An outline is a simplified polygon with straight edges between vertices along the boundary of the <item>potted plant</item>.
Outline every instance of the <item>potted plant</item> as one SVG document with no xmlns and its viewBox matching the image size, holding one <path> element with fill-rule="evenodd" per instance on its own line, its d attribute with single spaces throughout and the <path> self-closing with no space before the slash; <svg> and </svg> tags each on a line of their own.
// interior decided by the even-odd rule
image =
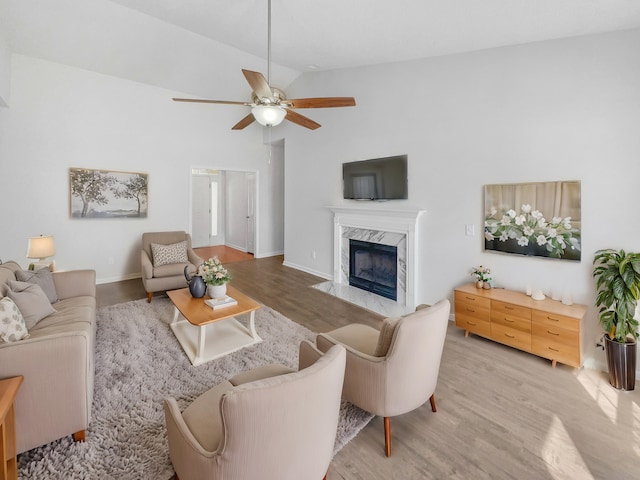
<svg viewBox="0 0 640 480">
<path fill-rule="evenodd" d="M 475 276 L 476 280 L 476 287 L 478 288 L 491 289 L 491 271 L 489 268 L 481 266 L 473 268 L 471 272 L 471 276 Z"/>
<path fill-rule="evenodd" d="M 226 294 L 226 284 L 231 280 L 231 276 L 228 270 L 225 268 L 217 257 L 212 257 L 199 266 L 197 274 L 202 277 L 203 280 L 207 287 L 207 294 L 214 299 L 224 298 Z"/>
<path fill-rule="evenodd" d="M 593 263 L 593 276 L 596 280 L 597 293 L 596 304 L 599 309 L 599 323 L 605 331 L 604 338 L 610 383 L 616 388 L 624 390 L 633 390 L 635 386 L 636 354 L 638 333 L 638 321 L 635 317 L 637 307 L 640 296 L 640 253 L 628 253 L 623 250 L 604 249 L 596 251 Z"/>
</svg>

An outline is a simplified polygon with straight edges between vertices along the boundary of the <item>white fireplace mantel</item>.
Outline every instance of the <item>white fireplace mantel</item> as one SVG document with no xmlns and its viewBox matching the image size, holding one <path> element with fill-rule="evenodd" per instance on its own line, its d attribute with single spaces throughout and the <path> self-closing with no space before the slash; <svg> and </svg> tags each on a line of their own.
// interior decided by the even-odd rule
<svg viewBox="0 0 640 480">
<path fill-rule="evenodd" d="M 334 214 L 334 282 L 340 284 L 348 284 L 349 252 L 349 238 L 365 238 L 371 242 L 398 246 L 398 296 L 397 303 L 405 307 L 407 311 L 412 311 L 416 305 L 416 293 L 417 267 L 416 248 L 418 240 L 418 228 L 419 220 L 426 210 L 405 210 L 340 206 L 328 206 Z"/>
</svg>

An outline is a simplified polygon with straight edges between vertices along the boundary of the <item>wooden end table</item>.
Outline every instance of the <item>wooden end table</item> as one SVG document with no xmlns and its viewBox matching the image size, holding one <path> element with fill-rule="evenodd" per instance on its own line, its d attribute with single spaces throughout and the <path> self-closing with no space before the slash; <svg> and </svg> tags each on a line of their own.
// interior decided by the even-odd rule
<svg viewBox="0 0 640 480">
<path fill-rule="evenodd" d="M 170 326 L 186 354 L 194 366 L 210 361 L 262 341 L 255 329 L 255 312 L 261 305 L 231 286 L 227 286 L 227 295 L 237 300 L 237 305 L 229 306 L 215 310 L 208 306 L 204 301 L 210 297 L 196 298 L 192 297 L 188 288 L 170 291 L 167 294 L 176 308 L 173 320 Z M 235 318 L 242 315 L 249 315 L 248 325 L 244 325 Z"/>
<path fill-rule="evenodd" d="M 14 401 L 23 380 L 21 375 L 16 377 L 8 378 L 0 381 L 0 480 L 13 480 L 17 479 L 17 456 Z"/>
</svg>

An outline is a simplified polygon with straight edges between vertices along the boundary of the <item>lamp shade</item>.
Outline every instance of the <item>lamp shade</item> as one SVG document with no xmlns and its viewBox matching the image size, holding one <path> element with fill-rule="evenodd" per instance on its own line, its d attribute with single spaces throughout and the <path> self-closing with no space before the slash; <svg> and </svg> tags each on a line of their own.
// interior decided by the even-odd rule
<svg viewBox="0 0 640 480">
<path fill-rule="evenodd" d="M 55 250 L 54 237 L 51 235 L 42 236 L 32 237 L 29 238 L 27 258 L 41 259 L 42 260 L 55 254 Z"/>
<path fill-rule="evenodd" d="M 252 108 L 252 113 L 257 122 L 264 126 L 275 126 L 280 124 L 284 119 L 287 112 L 282 107 L 274 105 L 259 105 Z"/>
</svg>

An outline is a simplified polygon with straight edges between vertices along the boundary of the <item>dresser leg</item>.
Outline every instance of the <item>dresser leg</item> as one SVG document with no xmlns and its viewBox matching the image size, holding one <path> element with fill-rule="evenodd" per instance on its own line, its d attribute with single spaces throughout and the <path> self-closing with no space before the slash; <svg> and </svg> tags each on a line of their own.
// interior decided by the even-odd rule
<svg viewBox="0 0 640 480">
<path fill-rule="evenodd" d="M 551 364 L 553 368 L 555 368 L 557 363 L 558 362 L 554 359 L 552 359 L 552 364 Z"/>
<path fill-rule="evenodd" d="M 465 338 L 468 337 L 470 332 L 468 331 L 470 330 L 465 330 Z"/>
</svg>

